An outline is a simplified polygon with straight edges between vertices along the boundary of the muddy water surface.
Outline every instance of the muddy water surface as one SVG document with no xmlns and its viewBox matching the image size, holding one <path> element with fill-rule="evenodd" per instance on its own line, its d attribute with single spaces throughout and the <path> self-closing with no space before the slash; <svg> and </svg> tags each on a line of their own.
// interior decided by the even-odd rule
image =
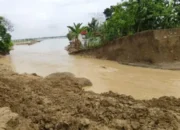
<svg viewBox="0 0 180 130">
<path fill-rule="evenodd" d="M 36 44 L 30 46 L 26 45 L 15 46 L 13 51 L 11 51 L 10 57 L 15 71 L 19 73 L 36 73 L 42 76 L 46 76 L 54 72 L 66 72 L 66 71 L 74 73 L 76 76 L 85 77 L 91 80 L 94 86 L 85 88 L 87 90 L 93 91 L 99 93 L 110 91 L 116 92 L 120 94 L 132 95 L 135 99 L 149 99 L 154 97 L 167 96 L 173 96 L 180 97 L 180 71 L 174 71 L 153 69 L 136 67 L 121 65 L 115 62 L 82 57 L 78 56 L 71 56 L 63 49 L 68 43 L 68 41 L 65 37 L 64 39 L 60 39 L 46 40 Z"/>
</svg>

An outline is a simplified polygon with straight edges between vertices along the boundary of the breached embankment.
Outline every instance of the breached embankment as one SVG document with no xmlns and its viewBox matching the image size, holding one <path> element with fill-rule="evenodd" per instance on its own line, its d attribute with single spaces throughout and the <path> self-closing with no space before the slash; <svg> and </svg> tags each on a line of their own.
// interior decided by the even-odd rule
<svg viewBox="0 0 180 130">
<path fill-rule="evenodd" d="M 158 99 L 146 100 L 136 100 L 130 96 L 121 95 L 111 92 L 101 94 L 97 94 L 92 92 L 86 92 L 82 90 L 82 86 L 92 85 L 89 80 L 82 78 L 76 78 L 72 73 L 58 73 L 52 74 L 44 78 L 34 74 L 31 75 L 27 74 L 17 74 L 7 67 L 7 65 L 1 64 L 0 67 L 0 130 L 6 129 L 9 130 L 166 130 L 180 130 L 180 99 L 172 97 L 162 97 Z"/>
<path fill-rule="evenodd" d="M 87 50 L 76 51 L 72 54 L 95 57 L 97 58 L 111 60 L 116 61 L 120 63 L 129 65 L 147 67 L 160 68 L 165 69 L 180 70 L 180 28 L 175 28 L 177 29 L 156 30 L 148 31 L 141 32 L 134 35 L 124 37 L 116 39 L 98 48 L 91 49 Z"/>
</svg>

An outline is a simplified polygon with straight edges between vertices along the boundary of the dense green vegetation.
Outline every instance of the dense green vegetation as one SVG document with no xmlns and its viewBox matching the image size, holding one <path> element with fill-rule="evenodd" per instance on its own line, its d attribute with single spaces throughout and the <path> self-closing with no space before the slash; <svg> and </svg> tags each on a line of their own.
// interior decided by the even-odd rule
<svg viewBox="0 0 180 130">
<path fill-rule="evenodd" d="M 1 54 L 5 54 L 9 53 L 10 49 L 12 45 L 11 36 L 8 32 L 8 31 L 12 31 L 13 28 L 12 27 L 11 23 L 4 18 L 2 17 L 0 17 L 0 52 Z"/>
<path fill-rule="evenodd" d="M 106 16 L 107 20 L 105 23 L 105 30 L 104 34 L 105 36 L 105 40 L 112 40 L 120 36 L 123 36 L 146 30 L 161 29 L 165 29 L 170 28 L 179 27 L 180 23 L 179 24 L 180 16 L 180 12 L 178 4 L 178 1 L 160 0 L 129 0 L 128 2 L 124 2 L 110 8 L 111 13 L 111 15 L 109 15 L 110 13 L 104 12 Z"/>
<path fill-rule="evenodd" d="M 83 29 L 86 29 L 88 33 L 86 36 L 89 41 L 88 42 L 89 45 L 95 45 L 93 44 L 99 45 L 107 42 L 122 36 L 131 35 L 135 33 L 147 30 L 162 29 L 175 28 L 180 26 L 180 0 L 128 0 L 106 9 L 103 12 L 106 18 L 106 20 L 103 24 L 99 24 L 97 20 L 93 18 L 91 22 Z M 98 42 L 95 42 L 97 38 L 99 38 Z M 70 33 L 67 35 L 70 35 L 71 31 Z"/>
</svg>

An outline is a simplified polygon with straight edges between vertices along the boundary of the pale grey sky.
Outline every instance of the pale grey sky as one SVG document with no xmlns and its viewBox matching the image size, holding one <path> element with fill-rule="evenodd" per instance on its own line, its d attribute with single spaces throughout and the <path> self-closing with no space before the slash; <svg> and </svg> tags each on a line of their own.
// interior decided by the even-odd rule
<svg viewBox="0 0 180 130">
<path fill-rule="evenodd" d="M 81 22 L 85 24 L 86 24 L 90 21 L 92 17 L 102 17 L 103 15 L 101 14 L 105 8 L 109 7 L 116 4 L 120 2 L 122 0 L 0 0 L 0 16 L 3 16 L 7 18 L 13 23 L 14 27 L 14 32 L 11 33 L 13 38 L 13 39 L 35 37 L 48 36 L 65 35 L 68 31 L 67 26 L 73 24 L 73 22 Z"/>
</svg>

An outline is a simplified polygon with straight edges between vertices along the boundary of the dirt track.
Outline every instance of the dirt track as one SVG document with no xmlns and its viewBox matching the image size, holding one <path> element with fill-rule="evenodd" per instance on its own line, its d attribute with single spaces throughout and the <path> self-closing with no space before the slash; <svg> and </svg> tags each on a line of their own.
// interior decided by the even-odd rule
<svg viewBox="0 0 180 130">
<path fill-rule="evenodd" d="M 82 78 L 76 78 L 72 73 L 58 73 L 52 74 L 44 78 L 37 76 L 36 74 L 30 75 L 25 74 L 21 75 L 13 72 L 5 65 L 0 64 L 0 130 L 4 130 L 3 128 L 10 130 L 180 130 L 180 100 L 173 97 L 164 97 L 157 99 L 148 100 L 144 101 L 140 100 L 136 100 L 129 96 L 121 95 L 111 92 L 100 94 L 96 94 L 92 92 L 84 92 L 81 87 L 92 84 L 89 80 Z"/>
</svg>

